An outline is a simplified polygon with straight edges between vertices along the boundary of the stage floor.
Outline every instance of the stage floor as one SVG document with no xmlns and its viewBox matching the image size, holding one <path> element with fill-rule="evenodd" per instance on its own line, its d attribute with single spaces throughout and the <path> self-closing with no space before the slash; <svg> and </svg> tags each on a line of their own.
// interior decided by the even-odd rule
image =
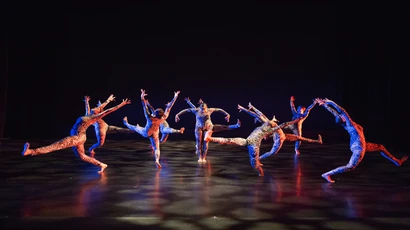
<svg viewBox="0 0 410 230">
<path fill-rule="evenodd" d="M 21 156 L 24 142 L 16 140 L 2 140 L 0 167 L 2 171 L 0 195 L 0 212 L 2 229 L 31 229 L 35 228 L 70 229 L 80 228 L 107 229 L 279 229 L 349 229 L 410 229 L 410 161 L 404 163 L 402 167 L 397 167 L 377 153 L 368 153 L 358 168 L 351 172 L 334 177 L 337 183 L 331 184 L 319 176 L 324 172 L 347 163 L 351 154 L 347 144 L 302 144 L 300 157 L 294 158 L 293 143 L 285 143 L 278 155 L 263 160 L 265 176 L 261 177 L 251 168 L 246 147 L 226 146 L 211 143 L 207 163 L 198 165 L 194 141 L 175 141 L 171 139 L 161 146 L 162 169 L 157 169 L 148 146 L 149 140 L 140 141 L 124 140 L 118 141 L 108 140 L 104 146 L 96 151 L 96 158 L 110 166 L 102 175 L 97 173 L 98 168 L 83 162 L 75 157 L 70 148 L 45 155 L 26 157 Z M 50 144 L 53 140 L 30 142 L 32 148 Z M 271 142 L 263 142 L 262 153 L 271 149 Z M 401 157 L 406 153 L 390 150 L 394 156 Z M 93 143 L 89 139 L 86 148 Z"/>
</svg>

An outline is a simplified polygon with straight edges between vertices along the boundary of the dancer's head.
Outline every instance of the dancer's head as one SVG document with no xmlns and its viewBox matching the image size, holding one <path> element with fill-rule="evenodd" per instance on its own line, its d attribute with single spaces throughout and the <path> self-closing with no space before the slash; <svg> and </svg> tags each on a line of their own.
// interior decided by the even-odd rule
<svg viewBox="0 0 410 230">
<path fill-rule="evenodd" d="M 202 112 L 206 112 L 208 108 L 207 104 L 203 102 L 199 104 L 199 107 Z"/>
<path fill-rule="evenodd" d="M 161 118 L 164 114 L 165 113 L 163 109 L 159 108 L 158 108 L 153 112 L 152 116 L 157 118 Z"/>
<path fill-rule="evenodd" d="M 298 106 L 297 110 L 298 112 L 298 113 L 302 114 L 306 111 L 306 107 L 302 106 Z"/>
</svg>

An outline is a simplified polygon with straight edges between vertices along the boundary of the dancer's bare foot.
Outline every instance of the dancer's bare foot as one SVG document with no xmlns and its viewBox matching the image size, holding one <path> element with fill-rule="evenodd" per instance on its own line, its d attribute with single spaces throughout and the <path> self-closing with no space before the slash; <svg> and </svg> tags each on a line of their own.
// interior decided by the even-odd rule
<svg viewBox="0 0 410 230">
<path fill-rule="evenodd" d="M 29 149 L 30 145 L 27 141 L 24 146 L 23 153 L 22 151 L 22 156 L 26 156 L 31 155 L 31 152 L 33 152 Z"/>
<path fill-rule="evenodd" d="M 203 162 L 202 158 L 199 158 L 198 161 L 198 163 L 202 163 Z"/>
<path fill-rule="evenodd" d="M 206 163 L 207 161 L 204 157 L 202 160 L 202 163 Z"/>
<path fill-rule="evenodd" d="M 123 122 L 124 124 L 128 124 L 128 121 L 127 116 L 123 118 Z"/>
<path fill-rule="evenodd" d="M 296 149 L 295 150 L 295 155 L 300 155 L 300 151 Z"/>
<path fill-rule="evenodd" d="M 238 118 L 237 121 L 236 125 L 239 129 L 241 126 L 241 122 Z"/>
<path fill-rule="evenodd" d="M 94 158 L 95 154 L 94 150 L 89 150 L 90 152 L 90 157 Z"/>
<path fill-rule="evenodd" d="M 323 144 L 322 137 L 319 133 L 318 136 L 318 143 Z"/>
<path fill-rule="evenodd" d="M 408 156 L 406 156 L 402 157 L 399 161 L 399 165 L 397 166 L 401 166 L 403 162 L 405 162 L 408 158 Z"/>
<path fill-rule="evenodd" d="M 262 167 L 257 167 L 259 168 L 256 168 L 258 172 L 259 177 L 263 177 L 264 176 L 264 172 Z"/>
<path fill-rule="evenodd" d="M 157 161 L 155 163 L 157 168 L 162 168 L 161 164 Z"/>
<path fill-rule="evenodd" d="M 101 170 L 97 172 L 99 173 L 100 173 L 100 174 L 104 172 L 104 170 L 109 166 L 103 163 L 101 163 L 100 168 L 101 166 Z"/>
<path fill-rule="evenodd" d="M 336 181 L 332 180 L 330 176 L 325 174 L 320 175 L 329 182 L 332 183 L 334 183 Z"/>
<path fill-rule="evenodd" d="M 179 134 L 183 134 L 185 129 L 183 126 L 179 131 L 181 133 Z"/>
</svg>

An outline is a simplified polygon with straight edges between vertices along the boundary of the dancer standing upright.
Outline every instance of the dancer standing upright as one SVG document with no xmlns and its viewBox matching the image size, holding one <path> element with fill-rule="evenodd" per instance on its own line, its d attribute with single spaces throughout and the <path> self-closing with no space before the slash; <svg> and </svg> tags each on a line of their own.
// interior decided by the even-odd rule
<svg viewBox="0 0 410 230">
<path fill-rule="evenodd" d="M 214 126 L 211 120 L 211 114 L 215 112 L 222 112 L 225 116 L 225 121 L 229 122 L 230 115 L 225 110 L 218 108 L 208 108 L 207 104 L 201 100 L 198 108 L 188 108 L 181 111 L 175 116 L 175 122 L 178 122 L 180 120 L 180 116 L 188 112 L 195 114 L 196 120 L 195 127 L 196 149 L 196 153 L 198 157 L 198 163 L 206 163 L 206 158 L 208 151 L 208 141 L 204 140 L 204 134 L 208 133 L 209 136 L 212 136 Z M 190 100 L 186 100 L 187 101 L 190 105 Z"/>
<path fill-rule="evenodd" d="M 295 135 L 302 136 L 302 125 L 308 116 L 311 110 L 316 104 L 316 100 L 314 100 L 312 104 L 307 108 L 303 106 L 298 106 L 297 110 L 294 104 L 295 99 L 293 95 L 290 98 L 290 105 L 292 113 L 292 118 L 293 120 L 299 118 L 301 119 L 296 123 L 289 126 L 287 128 L 291 130 Z M 299 155 L 300 153 L 300 146 L 302 141 L 297 140 L 296 142 L 295 140 L 295 154 Z"/>
</svg>

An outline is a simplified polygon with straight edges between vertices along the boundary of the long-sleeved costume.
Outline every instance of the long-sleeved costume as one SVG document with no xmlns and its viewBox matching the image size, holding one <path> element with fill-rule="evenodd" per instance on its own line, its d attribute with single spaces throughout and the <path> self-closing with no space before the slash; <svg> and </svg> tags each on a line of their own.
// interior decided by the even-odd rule
<svg viewBox="0 0 410 230">
<path fill-rule="evenodd" d="M 152 114 L 151 114 L 147 104 L 147 100 L 145 98 L 145 91 L 141 90 L 142 92 L 141 97 L 142 105 L 144 113 L 146 119 L 146 123 L 145 127 L 139 126 L 138 124 L 134 126 L 128 123 L 127 117 L 124 118 L 123 123 L 127 127 L 131 130 L 140 134 L 140 135 L 149 139 L 154 152 L 156 165 L 160 168 L 162 167 L 159 161 L 160 159 L 160 143 L 159 139 L 160 125 L 168 118 L 170 111 L 176 100 L 178 96 L 179 92 L 175 92 L 174 97 L 163 112 L 163 114 L 161 114 L 162 109 L 158 109 Z"/>
<path fill-rule="evenodd" d="M 366 152 L 380 152 L 382 156 L 391 161 L 397 166 L 401 166 L 402 163 L 407 160 L 408 156 L 405 156 L 400 159 L 395 158 L 383 145 L 374 143 L 366 142 L 363 129 L 360 125 L 354 122 L 343 108 L 332 101 L 327 99 L 317 99 L 320 105 L 325 108 L 336 117 L 336 122 L 341 124 L 343 128 L 347 131 L 350 136 L 350 148 L 352 155 L 347 165 L 338 167 L 321 175 L 329 182 L 335 182 L 331 178 L 332 175 L 343 173 L 355 169 L 362 160 Z"/>
<path fill-rule="evenodd" d="M 291 130 L 295 135 L 302 136 L 302 125 L 308 116 L 312 108 L 316 105 L 316 101 L 315 101 L 307 108 L 300 106 L 296 109 L 294 103 L 294 99 L 293 95 L 290 99 L 290 106 L 292 113 L 292 120 L 300 118 L 299 122 L 296 123 L 287 127 L 287 128 Z M 295 143 L 295 152 L 296 154 L 300 154 L 300 153 L 299 149 L 302 141 L 296 140 Z"/>
<path fill-rule="evenodd" d="M 240 124 L 233 127 L 226 126 L 214 125 L 211 120 L 211 114 L 215 112 L 219 112 L 223 113 L 226 117 L 225 118 L 228 122 L 230 115 L 225 110 L 218 108 L 208 108 L 206 103 L 203 103 L 201 99 L 200 104 L 198 108 L 193 105 L 187 98 L 186 100 L 191 107 L 183 110 L 178 113 L 175 117 L 176 122 L 178 122 L 181 115 L 188 112 L 195 114 L 196 118 L 195 128 L 196 148 L 196 153 L 198 157 L 198 162 L 202 163 L 206 162 L 206 158 L 208 151 L 208 145 L 209 145 L 208 141 L 204 140 L 204 133 L 211 137 L 215 127 L 219 131 L 240 127 Z"/>
<path fill-rule="evenodd" d="M 46 154 L 55 151 L 71 147 L 75 153 L 80 159 L 84 161 L 92 164 L 101 167 L 101 172 L 108 166 L 94 158 L 90 157 L 85 154 L 84 144 L 87 138 L 86 135 L 86 130 L 92 125 L 96 122 L 101 119 L 105 116 L 117 110 L 123 106 L 130 103 L 127 98 L 120 104 L 116 106 L 97 114 L 92 114 L 84 116 L 78 118 L 76 122 L 72 128 L 69 136 L 62 139 L 50 145 L 38 148 L 32 149 L 28 148 L 30 147 L 29 143 L 25 143 L 24 149 L 22 153 L 23 156 L 35 155 L 42 154 Z"/>
<path fill-rule="evenodd" d="M 254 129 L 254 131 L 246 138 L 239 138 L 241 137 L 233 138 L 229 138 L 213 137 L 206 135 L 205 138 L 207 141 L 220 143 L 221 144 L 230 145 L 247 146 L 248 150 L 250 161 L 251 166 L 258 171 L 260 177 L 264 175 L 262 165 L 259 160 L 260 146 L 263 139 L 271 135 L 279 129 L 286 127 L 298 121 L 299 120 L 295 120 L 278 125 L 272 120 L 270 120 L 258 110 L 258 113 L 246 109 L 239 105 L 238 108 L 242 111 L 246 112 L 262 123 L 262 125 Z M 253 107 L 254 111 L 256 109 Z"/>
<path fill-rule="evenodd" d="M 97 143 L 96 143 L 89 148 L 90 156 L 93 157 L 95 156 L 95 149 L 102 146 L 105 143 L 106 135 L 112 133 L 132 133 L 132 131 L 128 129 L 120 127 L 109 125 L 102 119 L 98 119 L 93 125 L 94 127 L 97 140 Z M 84 115 L 88 115 L 92 112 L 95 114 L 102 112 L 111 100 L 112 94 L 109 99 L 108 99 L 103 103 L 99 102 L 96 108 L 93 108 L 92 111 L 90 110 L 89 101 L 88 99 L 85 100 L 85 104 L 86 114 Z"/>
<path fill-rule="evenodd" d="M 322 139 L 321 135 L 318 135 L 318 140 L 315 140 L 297 135 L 293 134 L 285 133 L 284 132 L 282 128 L 278 128 L 273 134 L 273 144 L 272 148 L 269 152 L 265 153 L 259 157 L 260 160 L 264 159 L 272 155 L 276 155 L 278 153 L 282 146 L 285 141 L 302 141 L 312 143 L 317 143 L 322 144 Z M 262 114 L 261 112 L 252 106 L 252 109 L 258 114 Z M 293 120 L 298 120 L 298 122 L 302 119 L 304 118 L 300 116 L 298 116 L 298 117 Z M 275 126 L 276 124 L 277 126 L 276 119 L 273 119 L 272 122 Z M 298 123 L 293 123 L 294 126 Z"/>
<path fill-rule="evenodd" d="M 174 134 L 176 133 L 183 134 L 183 133 L 185 129 L 183 126 L 180 130 L 176 129 L 170 127 L 168 122 L 165 119 L 160 125 L 160 131 L 161 135 L 160 144 L 161 144 L 167 141 L 169 134 Z M 147 101 L 147 105 L 152 114 L 153 113 L 155 112 L 154 106 L 153 108 L 151 104 L 150 104 L 148 100 Z M 167 105 L 168 106 L 169 102 Z"/>
</svg>

